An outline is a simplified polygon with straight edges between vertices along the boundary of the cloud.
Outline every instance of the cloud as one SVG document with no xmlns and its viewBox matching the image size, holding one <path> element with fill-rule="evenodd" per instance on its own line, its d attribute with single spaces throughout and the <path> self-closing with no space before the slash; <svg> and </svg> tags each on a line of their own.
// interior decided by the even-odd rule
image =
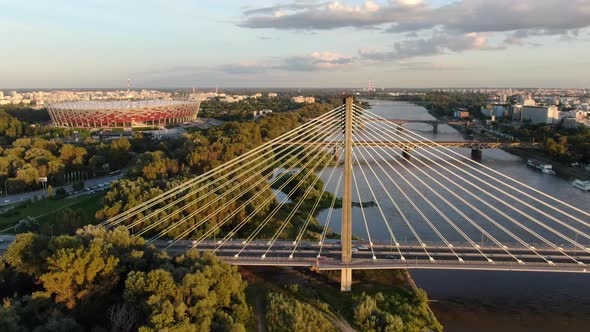
<svg viewBox="0 0 590 332">
<path fill-rule="evenodd" d="M 411 0 L 395 1 L 393 5 L 383 6 L 372 0 L 368 0 L 361 4 L 352 6 L 336 1 L 321 3 L 317 3 L 307 6 L 295 3 L 286 5 L 280 5 L 244 12 L 244 19 L 237 25 L 249 28 L 269 28 L 291 30 L 322 30 L 349 27 L 365 28 L 387 23 L 400 19 L 425 5 L 418 1 L 414 6 L 410 4 Z"/>
<path fill-rule="evenodd" d="M 460 52 L 472 50 L 489 50 L 497 48 L 489 45 L 488 40 L 484 34 L 478 33 L 469 33 L 461 35 L 455 35 L 443 32 L 433 33 L 431 38 L 415 38 L 407 39 L 394 43 L 393 48 L 385 51 L 381 50 L 361 49 L 359 52 L 360 58 L 369 60 L 378 61 L 399 60 L 417 57 L 437 55 L 444 54 L 448 52 Z"/>
<path fill-rule="evenodd" d="M 315 52 L 305 55 L 301 55 L 291 56 L 279 59 L 272 59 L 267 62 L 262 63 L 256 62 L 243 62 L 236 64 L 228 64 L 219 67 L 219 70 L 231 74 L 255 74 L 262 73 L 273 70 L 278 71 L 297 71 L 304 72 L 326 70 L 341 69 L 351 65 L 356 61 L 356 57 L 330 52 Z"/>
<path fill-rule="evenodd" d="M 283 63 L 279 68 L 284 70 L 297 71 L 308 71 L 321 70 L 340 69 L 352 64 L 355 60 L 355 57 L 329 52 L 315 52 L 305 56 L 295 56 L 286 58 Z"/>
<path fill-rule="evenodd" d="M 436 7 L 422 0 L 392 0 L 383 5 L 370 0 L 357 5 L 350 5 L 337 1 L 322 3 L 306 3 L 297 2 L 285 5 L 278 5 L 245 12 L 239 26 L 250 28 L 267 28 L 287 30 L 324 30 L 350 27 L 355 28 L 373 28 L 378 27 L 393 33 L 417 31 L 437 28 L 448 33 L 464 34 L 475 32 L 504 32 L 541 30 L 558 34 L 566 31 L 590 27 L 590 0 L 462 0 Z"/>
</svg>

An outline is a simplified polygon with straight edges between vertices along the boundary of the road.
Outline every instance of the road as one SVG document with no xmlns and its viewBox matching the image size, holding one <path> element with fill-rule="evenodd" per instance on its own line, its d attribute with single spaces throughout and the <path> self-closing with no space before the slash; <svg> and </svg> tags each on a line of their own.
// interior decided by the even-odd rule
<svg viewBox="0 0 590 332">
<path fill-rule="evenodd" d="M 369 244 L 358 242 L 354 244 L 353 263 L 346 266 L 340 263 L 341 253 L 339 243 L 325 243 L 320 257 L 318 257 L 320 246 L 317 242 L 302 242 L 295 250 L 292 241 L 277 241 L 269 251 L 267 241 L 253 241 L 242 251 L 244 245 L 240 239 L 224 243 L 215 253 L 228 263 L 235 265 L 270 266 L 316 266 L 323 270 L 338 269 L 345 267 L 357 269 L 410 269 L 414 268 L 427 269 L 490 270 L 538 271 L 584 273 L 590 272 L 590 250 L 540 248 L 536 249 L 537 255 L 530 248 L 516 247 L 499 248 L 495 247 L 483 247 L 479 249 L 487 255 L 483 257 L 475 247 L 453 247 L 454 254 L 448 247 L 423 247 L 416 245 L 399 246 L 400 255 L 396 246 L 384 244 L 374 244 L 372 252 L 369 248 Z M 157 241 L 153 244 L 172 253 L 180 253 L 193 246 L 191 241 L 184 240 L 172 245 L 166 241 Z M 219 245 L 210 239 L 199 244 L 197 249 L 212 251 Z M 507 250 L 515 257 L 508 255 Z"/>
<path fill-rule="evenodd" d="M 243 240 L 232 240 L 223 244 L 221 248 L 215 251 L 218 256 L 228 263 L 234 265 L 267 266 L 297 266 L 308 267 L 315 266 L 324 270 L 332 270 L 344 268 L 363 269 L 429 269 L 519 271 L 536 271 L 582 273 L 590 273 L 590 254 L 589 250 L 536 248 L 537 255 L 528 248 L 510 247 L 505 250 L 497 247 L 483 247 L 479 249 L 487 255 L 483 257 L 475 247 L 459 246 L 453 248 L 454 253 L 447 247 L 429 247 L 425 248 L 415 245 L 400 246 L 401 256 L 395 246 L 383 244 L 374 244 L 372 252 L 369 248 L 369 244 L 360 242 L 354 244 L 357 251 L 353 252 L 353 263 L 344 265 L 340 262 L 341 254 L 339 243 L 324 243 L 321 256 L 317 257 L 321 246 L 316 242 L 302 242 L 296 249 L 291 241 L 277 241 L 268 252 L 268 241 L 251 241 L 243 251 Z M 165 240 L 158 240 L 153 242 L 156 247 L 174 254 L 182 253 L 193 247 L 193 240 L 182 240 L 175 243 Z M 219 241 L 208 240 L 198 244 L 198 249 L 204 251 L 214 251 L 219 244 Z M 14 235 L 2 235 L 0 239 L 0 253 L 14 240 Z M 507 250 L 515 257 L 508 255 Z"/>
<path fill-rule="evenodd" d="M 31 199 L 35 197 L 43 197 L 45 194 L 43 190 L 38 190 L 31 192 L 25 193 L 0 197 L 0 207 L 5 206 L 24 201 Z M 88 188 L 96 186 L 102 183 L 110 183 L 123 177 L 123 172 L 116 175 L 112 175 L 103 177 L 95 178 L 84 181 L 85 187 Z M 68 193 L 73 191 L 72 185 L 66 185 L 68 186 L 58 187 L 54 188 L 54 191 L 59 188 L 64 188 Z M 77 194 L 79 195 L 83 193 Z M 75 197 L 75 195 L 71 197 Z"/>
</svg>

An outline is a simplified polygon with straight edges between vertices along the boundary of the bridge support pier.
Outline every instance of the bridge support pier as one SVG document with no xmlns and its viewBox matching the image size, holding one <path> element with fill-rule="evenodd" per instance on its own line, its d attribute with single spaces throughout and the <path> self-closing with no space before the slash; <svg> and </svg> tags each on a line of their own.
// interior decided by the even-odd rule
<svg viewBox="0 0 590 332">
<path fill-rule="evenodd" d="M 334 148 L 333 151 L 334 160 L 337 162 L 339 161 L 340 157 L 340 152 L 338 148 Z"/>
<path fill-rule="evenodd" d="M 409 160 L 411 159 L 411 153 L 410 155 L 411 149 L 407 148 L 404 148 L 402 152 L 402 155 L 404 159 Z"/>
<path fill-rule="evenodd" d="M 344 268 L 346 269 L 341 269 L 341 292 L 349 292 L 351 291 L 352 281 L 352 269 L 348 268 Z"/>
<path fill-rule="evenodd" d="M 472 160 L 479 161 L 483 160 L 482 159 L 482 154 L 483 156 L 482 150 L 474 149 L 472 149 L 471 152 L 471 156 Z"/>
<path fill-rule="evenodd" d="M 433 134 L 437 134 L 438 132 L 438 123 L 439 122 L 435 121 L 432 123 L 433 129 Z"/>
</svg>

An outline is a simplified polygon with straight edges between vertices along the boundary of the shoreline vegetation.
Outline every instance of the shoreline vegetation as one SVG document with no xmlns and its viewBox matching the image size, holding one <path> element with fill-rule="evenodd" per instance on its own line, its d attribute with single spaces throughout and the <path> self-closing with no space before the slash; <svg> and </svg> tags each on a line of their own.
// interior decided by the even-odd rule
<svg viewBox="0 0 590 332">
<path fill-rule="evenodd" d="M 259 313 L 266 312 L 266 315 L 256 314 L 258 324 L 280 328 L 268 328 L 267 331 L 323 331 L 346 330 L 369 331 L 442 331 L 442 327 L 428 306 L 425 292 L 417 288 L 406 270 L 366 271 L 353 271 L 353 287 L 351 293 L 341 293 L 339 287 L 339 271 L 319 272 L 302 268 L 248 267 L 240 267 L 240 272 L 248 282 L 247 295 L 248 301 L 255 304 L 253 311 Z M 319 325 L 300 325 L 298 323 L 312 321 Z M 292 322 L 292 325 L 282 325 L 285 321 Z"/>
</svg>

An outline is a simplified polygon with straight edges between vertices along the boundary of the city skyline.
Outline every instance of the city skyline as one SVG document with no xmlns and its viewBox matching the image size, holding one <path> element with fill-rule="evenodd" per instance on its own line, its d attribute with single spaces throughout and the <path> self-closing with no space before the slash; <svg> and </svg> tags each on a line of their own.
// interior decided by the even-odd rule
<svg viewBox="0 0 590 332">
<path fill-rule="evenodd" d="M 0 89 L 31 88 L 125 88 L 129 77 L 134 87 L 280 87 L 290 88 L 329 87 L 363 87 L 370 78 L 376 88 L 499 87 L 530 87 L 585 88 L 590 87 L 590 77 L 581 70 L 590 64 L 582 55 L 590 53 L 590 1 L 527 0 L 499 1 L 469 0 L 452 1 L 404 0 L 380 1 L 257 1 L 255 5 L 247 1 L 225 1 L 213 5 L 202 1 L 176 1 L 172 4 L 162 1 L 90 2 L 83 5 L 67 0 L 46 2 L 28 0 L 17 2 L 0 1 L 0 32 L 4 37 L 4 46 L 0 54 Z"/>
</svg>

